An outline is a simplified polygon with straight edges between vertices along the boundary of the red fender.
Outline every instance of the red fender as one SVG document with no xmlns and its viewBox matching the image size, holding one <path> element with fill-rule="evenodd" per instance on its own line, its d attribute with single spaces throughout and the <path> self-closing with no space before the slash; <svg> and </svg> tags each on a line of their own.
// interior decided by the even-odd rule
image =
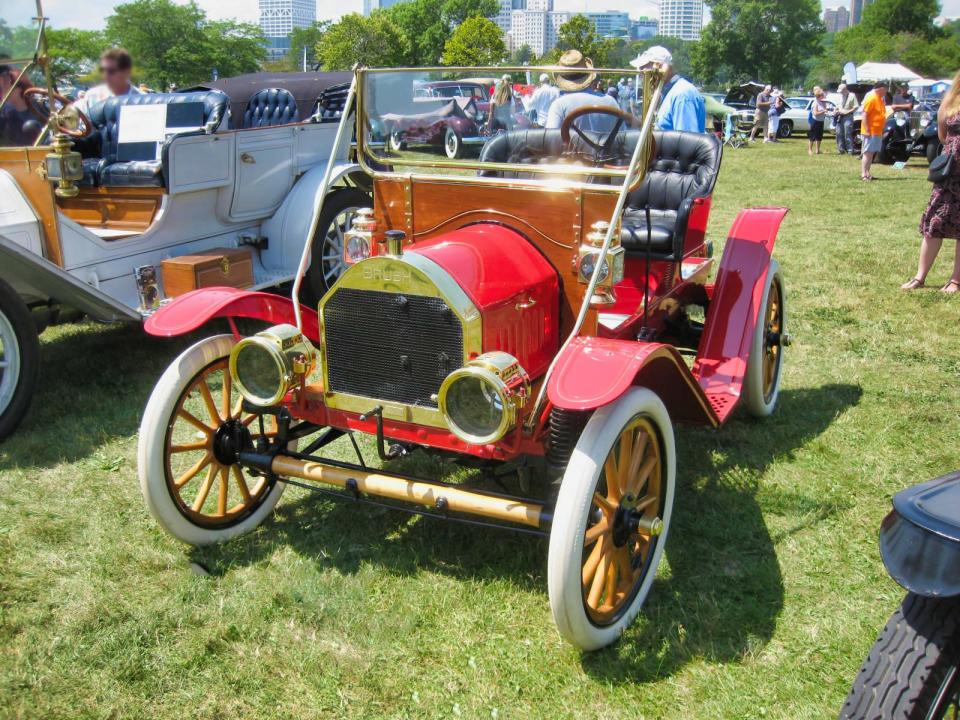
<svg viewBox="0 0 960 720">
<path fill-rule="evenodd" d="M 218 317 L 242 317 L 263 320 L 272 324 L 295 324 L 293 303 L 289 298 L 267 293 L 247 291 L 229 287 L 211 287 L 192 291 L 177 298 L 150 316 L 145 323 L 145 330 L 152 335 L 168 337 L 185 334 L 195 330 L 211 319 Z M 315 309 L 301 306 L 304 334 L 312 340 L 319 341 L 318 317 Z"/>
<path fill-rule="evenodd" d="M 739 400 L 768 271 L 779 227 L 788 210 L 780 207 L 746 209 L 739 213 L 727 238 L 693 372 L 721 421 L 727 418 Z"/>
<path fill-rule="evenodd" d="M 663 400 L 673 419 L 679 422 L 717 426 L 719 420 L 677 350 L 667 344 L 594 337 L 577 337 L 564 349 L 548 382 L 547 392 L 549 400 L 556 407 L 572 410 L 593 410 L 613 402 L 634 384 L 650 388 Z"/>
</svg>

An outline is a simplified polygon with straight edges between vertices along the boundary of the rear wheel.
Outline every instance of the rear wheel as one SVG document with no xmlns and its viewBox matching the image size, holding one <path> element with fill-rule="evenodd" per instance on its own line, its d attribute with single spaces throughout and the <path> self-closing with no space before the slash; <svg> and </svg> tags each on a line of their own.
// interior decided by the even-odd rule
<svg viewBox="0 0 960 720">
<path fill-rule="evenodd" d="M 792 120 L 781 120 L 779 124 L 777 135 L 779 138 L 784 139 L 791 137 L 794 129 Z"/>
<path fill-rule="evenodd" d="M 761 305 L 761 312 L 756 325 L 744 382 L 744 398 L 748 412 L 755 417 L 766 417 L 773 413 L 779 396 L 783 358 L 783 348 L 790 342 L 786 330 L 786 302 L 783 280 L 776 260 L 771 260 Z"/>
<path fill-rule="evenodd" d="M 252 440 L 275 435 L 274 419 L 268 416 L 261 431 L 261 416 L 243 412 L 240 395 L 228 374 L 228 357 L 236 341 L 230 334 L 206 338 L 188 349 L 171 364 L 159 380 L 147 404 L 140 429 L 138 448 L 138 470 L 141 490 L 149 510 L 166 531 L 181 541 L 198 546 L 224 541 L 254 529 L 271 513 L 285 486 L 273 478 L 252 476 L 224 455 L 223 447 L 228 435 L 238 430 Z"/>
<path fill-rule="evenodd" d="M 956 598 L 928 598 L 909 593 L 889 620 L 867 657 L 854 682 L 840 715 L 841 720 L 884 718 L 902 718 L 908 720 L 935 720 L 960 717 L 960 601 Z"/>
<path fill-rule="evenodd" d="M 674 496 L 675 456 L 673 431 L 667 411 L 656 394 L 646 388 L 633 388 L 612 404 L 595 412 L 583 430 L 562 478 L 550 534 L 548 565 L 549 598 L 554 619 L 561 636 L 578 648 L 589 652 L 614 642 L 638 615 L 652 585 L 664 549 Z"/>
<path fill-rule="evenodd" d="M 311 254 L 311 259 L 306 278 L 312 301 L 317 301 L 327 292 L 346 269 L 344 257 L 344 235 L 350 228 L 358 210 L 371 205 L 370 197 L 364 192 L 355 188 L 340 188 L 334 190 L 327 196 L 320 216 Z"/>
<path fill-rule="evenodd" d="M 463 147 L 461 138 L 457 132 L 452 128 L 448 127 L 445 133 L 444 147 L 446 155 L 449 159 L 456 159 L 462 156 Z"/>
<path fill-rule="evenodd" d="M 0 439 L 4 439 L 14 431 L 26 414 L 36 388 L 39 364 L 39 341 L 37 329 L 29 310 L 14 289 L 0 279 Z"/>
</svg>

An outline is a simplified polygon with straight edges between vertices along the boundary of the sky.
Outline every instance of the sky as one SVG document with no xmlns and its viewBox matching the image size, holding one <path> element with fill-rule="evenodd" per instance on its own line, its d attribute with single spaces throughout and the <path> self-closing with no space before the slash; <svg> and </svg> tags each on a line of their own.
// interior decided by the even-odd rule
<svg viewBox="0 0 960 720">
<path fill-rule="evenodd" d="M 103 27 L 114 6 L 121 4 L 121 0 L 44 0 L 44 11 L 54 27 L 75 27 L 85 29 L 98 29 Z M 597 10 L 619 10 L 629 12 L 632 17 L 658 15 L 657 3 L 650 0 L 555 0 L 555 9 L 574 11 Z M 233 18 L 254 22 L 258 20 L 258 0 L 198 0 L 198 4 L 214 19 Z M 27 24 L 33 12 L 33 0 L 0 0 L 0 16 L 13 26 Z M 317 0 L 318 19 L 335 18 L 345 13 L 362 11 L 362 0 Z M 950 17 L 960 17 L 960 0 L 941 0 L 944 15 Z M 846 0 L 821 0 L 824 7 L 833 7 L 843 4 L 847 4 Z M 184 3 L 188 0 L 175 0 Z"/>
</svg>

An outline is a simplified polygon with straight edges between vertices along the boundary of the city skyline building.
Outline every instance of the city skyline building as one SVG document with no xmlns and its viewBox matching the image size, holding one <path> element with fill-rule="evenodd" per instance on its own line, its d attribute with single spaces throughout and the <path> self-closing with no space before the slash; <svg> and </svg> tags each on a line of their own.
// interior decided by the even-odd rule
<svg viewBox="0 0 960 720">
<path fill-rule="evenodd" d="M 653 37 L 659 34 L 659 20 L 654 18 L 645 17 L 641 17 L 636 20 L 632 21 L 630 25 L 629 35 L 631 40 L 639 40 Z"/>
<path fill-rule="evenodd" d="M 873 0 L 851 0 L 849 12 L 849 27 L 858 24 L 862 21 L 862 15 L 865 8 L 873 3 Z"/>
<path fill-rule="evenodd" d="M 850 25 L 850 12 L 845 6 L 838 7 L 824 10 L 823 20 L 827 33 L 834 33 L 847 29 Z"/>
<path fill-rule="evenodd" d="M 660 7 L 659 33 L 666 37 L 673 37 L 685 40 L 700 40 L 703 23 L 703 0 L 662 0 Z"/>
<path fill-rule="evenodd" d="M 267 54 L 269 60 L 280 60 L 290 51 L 290 35 L 294 28 L 310 27 L 317 20 L 316 5 L 316 0 L 258 0 L 259 10 L 259 21 L 260 27 L 267 41 Z"/>
</svg>

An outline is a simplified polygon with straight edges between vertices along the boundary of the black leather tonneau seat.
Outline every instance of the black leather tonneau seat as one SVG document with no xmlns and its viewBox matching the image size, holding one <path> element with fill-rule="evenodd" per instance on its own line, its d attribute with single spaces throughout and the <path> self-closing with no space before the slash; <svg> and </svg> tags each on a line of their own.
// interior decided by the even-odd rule
<svg viewBox="0 0 960 720">
<path fill-rule="evenodd" d="M 299 120 L 297 103 L 292 93 L 282 88 L 267 88 L 259 91 L 250 98 L 242 118 L 240 128 L 245 129 L 282 125 L 296 122 Z"/>
<path fill-rule="evenodd" d="M 622 221 L 621 242 L 629 255 L 644 255 L 649 247 L 645 207 L 650 206 L 649 252 L 657 259 L 680 258 L 690 211 L 695 198 L 708 196 L 712 193 L 720 167 L 721 145 L 713 134 L 655 131 L 656 153 L 646 176 L 640 186 L 629 194 Z M 538 164 L 558 161 L 565 148 L 558 129 L 513 130 L 497 135 L 485 144 L 480 156 L 481 162 L 499 162 L 523 164 Z M 629 161 L 640 135 L 639 130 L 630 130 L 619 134 L 612 149 L 614 155 L 625 163 Z M 483 170 L 481 175 L 506 178 L 535 177 L 534 173 L 507 171 Z M 570 137 L 573 148 L 589 155 L 590 151 L 575 134 Z"/>
<path fill-rule="evenodd" d="M 144 160 L 118 161 L 120 117 L 120 108 L 126 105 L 151 105 L 156 104 L 203 103 L 203 126 L 218 127 L 226 115 L 229 101 L 226 95 L 218 91 L 200 91 L 180 93 L 149 93 L 112 97 L 93 106 L 88 114 L 95 129 L 92 135 L 78 143 L 78 148 L 84 156 L 84 179 L 81 184 L 111 186 L 165 186 L 162 160 Z"/>
</svg>

